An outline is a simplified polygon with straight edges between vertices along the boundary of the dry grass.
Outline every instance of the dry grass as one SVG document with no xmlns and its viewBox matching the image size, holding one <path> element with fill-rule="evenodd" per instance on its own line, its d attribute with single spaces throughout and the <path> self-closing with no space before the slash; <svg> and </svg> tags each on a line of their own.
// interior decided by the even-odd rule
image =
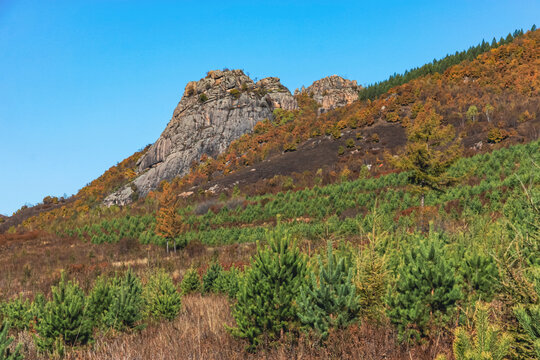
<svg viewBox="0 0 540 360">
<path fill-rule="evenodd" d="M 249 353 L 244 350 L 246 343 L 232 337 L 227 331 L 224 324 L 233 325 L 234 321 L 231 315 L 229 300 L 221 296 L 209 296 L 191 295 L 183 298 L 183 309 L 179 317 L 172 322 L 153 323 L 140 332 L 115 334 L 97 333 L 95 343 L 80 349 L 68 349 L 66 359 L 95 360 L 140 360 L 145 359 L 166 360 L 189 359 L 197 360 L 254 359 L 304 359 L 308 360 L 325 359 L 385 359 L 389 360 L 408 359 L 432 359 L 440 352 L 448 352 L 449 346 L 447 339 L 436 344 L 408 348 L 397 344 L 395 334 L 388 325 L 377 325 L 367 322 L 360 326 L 352 326 L 345 330 L 332 333 L 325 347 L 315 346 L 304 338 L 294 344 L 289 341 L 282 341 L 256 353 Z M 47 356 L 38 354 L 28 333 L 20 333 L 17 340 L 23 342 L 27 360 L 47 359 Z"/>
<path fill-rule="evenodd" d="M 39 292 L 49 295 L 51 287 L 59 281 L 61 272 L 65 271 L 69 278 L 77 280 L 84 290 L 88 290 L 99 275 L 112 275 L 130 267 L 140 274 L 145 274 L 149 268 L 163 268 L 172 273 L 181 274 L 189 267 L 205 267 L 213 258 L 225 265 L 246 263 L 255 250 L 255 244 L 236 244 L 211 248 L 191 243 L 185 250 L 167 255 L 164 248 L 152 245 L 142 245 L 134 240 L 123 240 L 116 244 L 94 244 L 73 238 L 61 238 L 41 232 L 32 232 L 18 235 L 0 234 L 0 268 L 2 272 L 0 279 L 0 300 L 12 299 L 20 294 L 30 298 Z M 180 280 L 177 275 L 175 280 Z"/>
<path fill-rule="evenodd" d="M 124 359 L 128 360 L 141 359 L 290 359 L 432 359 L 440 352 L 448 352 L 450 348 L 449 338 L 442 338 L 431 343 L 409 349 L 397 343 L 394 331 L 389 325 L 375 325 L 366 320 L 361 326 L 352 326 L 345 330 L 332 333 L 325 347 L 315 346 L 304 338 L 294 343 L 288 340 L 283 340 L 254 354 L 245 352 L 245 342 L 231 337 L 224 325 L 234 325 L 228 298 L 220 296 L 189 295 L 183 298 L 182 310 L 178 318 L 171 322 L 151 323 L 143 331 L 130 333 L 96 333 L 94 344 L 81 348 L 67 350 L 67 359 L 86 359 L 91 360 Z M 12 298 L 21 293 L 31 298 L 37 291 L 49 294 L 51 285 L 57 282 L 63 269 L 87 291 L 96 277 L 102 274 L 113 274 L 129 266 L 143 276 L 149 270 L 157 267 L 164 268 L 172 274 L 177 283 L 181 278 L 181 274 L 188 268 L 193 266 L 202 270 L 213 258 L 226 265 L 247 263 L 255 248 L 254 244 L 237 244 L 212 248 L 194 243 L 176 254 L 167 256 L 163 248 L 152 246 L 144 246 L 128 241 L 123 241 L 117 244 L 96 244 L 83 243 L 75 239 L 62 239 L 42 233 L 31 233 L 23 235 L 0 235 L 0 266 L 3 270 L 0 280 L 0 298 Z M 16 342 L 22 342 L 26 360 L 48 359 L 48 355 L 38 355 L 30 332 L 22 332 L 16 335 Z"/>
</svg>

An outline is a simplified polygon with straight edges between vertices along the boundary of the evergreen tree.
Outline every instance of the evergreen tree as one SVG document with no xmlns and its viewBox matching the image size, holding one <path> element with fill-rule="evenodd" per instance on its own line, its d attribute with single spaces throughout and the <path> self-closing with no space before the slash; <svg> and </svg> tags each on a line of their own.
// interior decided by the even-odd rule
<svg viewBox="0 0 540 360">
<path fill-rule="evenodd" d="M 52 287 L 52 299 L 46 304 L 41 316 L 37 321 L 36 330 L 39 336 L 35 338 L 37 347 L 42 350 L 51 351 L 55 342 L 60 339 L 68 345 L 85 344 L 91 339 L 93 327 L 92 321 L 86 312 L 85 304 L 86 306 L 85 296 L 78 284 L 71 281 L 66 281 L 64 273 L 58 286 Z"/>
<path fill-rule="evenodd" d="M 89 295 L 87 301 L 87 312 L 94 324 L 100 326 L 104 324 L 104 317 L 110 307 L 113 300 L 113 294 L 115 286 L 109 281 L 103 277 L 97 278 Z"/>
<path fill-rule="evenodd" d="M 534 297 L 536 301 L 535 303 L 527 304 L 520 304 L 514 308 L 514 313 L 521 327 L 524 329 L 529 341 L 532 345 L 538 359 L 540 359 L 540 266 L 531 267 L 532 281 L 536 293 Z"/>
<path fill-rule="evenodd" d="M 113 297 L 110 305 L 104 317 L 104 321 L 106 325 L 117 330 L 122 330 L 136 327 L 139 322 L 142 318 L 143 303 L 142 292 L 143 288 L 140 279 L 129 269 L 119 283 L 113 290 Z"/>
<path fill-rule="evenodd" d="M 223 269 L 219 263 L 213 263 L 208 269 L 203 278 L 202 292 L 205 293 L 212 292 L 216 292 L 216 281 L 220 275 L 223 270 Z"/>
<path fill-rule="evenodd" d="M 474 300 L 491 301 L 495 293 L 499 287 L 499 274 L 497 266 L 492 256 L 486 255 L 468 246 L 462 249 L 458 255 L 460 260 L 460 273 L 464 280 L 467 292 Z"/>
<path fill-rule="evenodd" d="M 235 299 L 237 294 L 239 290 L 239 284 L 241 276 L 240 272 L 236 267 L 231 267 L 230 269 L 225 271 L 221 271 L 218 277 L 214 283 L 214 288 L 216 292 L 227 294 L 231 299 Z"/>
<path fill-rule="evenodd" d="M 420 340 L 420 338 L 429 334 L 430 327 L 436 322 L 440 325 L 448 320 L 448 315 L 455 305 L 457 300 L 462 296 L 456 277 L 456 269 L 448 256 L 443 243 L 437 234 L 431 233 L 427 239 L 419 238 L 402 250 L 400 262 L 397 269 L 397 277 L 395 287 L 388 293 L 387 302 L 389 306 L 388 315 L 391 321 L 398 327 L 400 341 Z"/>
<path fill-rule="evenodd" d="M 15 299 L 6 303 L 2 307 L 1 312 L 4 318 L 8 320 L 11 328 L 18 330 L 23 330 L 28 329 L 33 318 L 33 315 L 31 309 L 31 304 L 29 300 L 20 296 Z"/>
<path fill-rule="evenodd" d="M 352 266 L 348 266 L 344 257 L 336 256 L 332 250 L 332 243 L 329 242 L 325 262 L 319 255 L 318 262 L 318 279 L 312 270 L 310 280 L 302 286 L 298 300 L 298 315 L 305 329 L 313 329 L 322 340 L 327 339 L 330 328 L 344 328 L 356 320 L 360 309 L 359 301 L 353 281 L 354 270 Z"/>
<path fill-rule="evenodd" d="M 281 333 L 291 330 L 298 322 L 297 310 L 294 302 L 300 291 L 306 272 L 306 263 L 305 256 L 301 253 L 296 244 L 287 233 L 278 230 L 267 235 L 267 247 L 262 247 L 259 243 L 257 252 L 252 261 L 252 266 L 247 271 L 240 286 L 236 304 L 233 310 L 233 315 L 238 326 L 231 329 L 234 336 L 247 339 L 252 350 L 261 342 L 263 335 L 269 340 L 277 339 Z"/>
<path fill-rule="evenodd" d="M 200 280 L 199 275 L 196 269 L 190 267 L 186 272 L 184 276 L 180 285 L 181 291 L 183 295 L 192 293 L 197 292 L 201 290 L 201 284 Z"/>
<path fill-rule="evenodd" d="M 163 318 L 169 320 L 173 320 L 179 313 L 181 306 L 181 298 L 170 276 L 163 270 L 159 270 L 150 277 L 144 289 L 144 294 L 146 313 L 150 316 L 157 319 Z"/>
<path fill-rule="evenodd" d="M 435 112 L 429 105 L 425 105 L 419 112 L 415 120 L 407 129 L 408 141 L 404 151 L 397 156 L 389 159 L 395 166 L 410 173 L 408 180 L 413 189 L 421 193 L 421 206 L 424 207 L 424 197 L 426 192 L 431 189 L 441 191 L 445 187 L 458 180 L 449 176 L 447 170 L 461 155 L 460 141 L 455 139 L 454 129 L 451 125 L 441 126 L 442 117 Z"/>
<path fill-rule="evenodd" d="M 453 347 L 454 356 L 456 360 L 482 360 L 486 359 L 495 360 L 502 360 L 509 353 L 511 342 L 511 337 L 505 333 L 501 333 L 499 329 L 493 325 L 489 324 L 488 306 L 477 302 L 475 318 L 475 335 L 470 335 L 465 329 L 458 327 L 455 331 L 455 337 Z"/>
<path fill-rule="evenodd" d="M 23 360 L 23 355 L 21 354 L 21 350 L 22 344 L 18 344 L 13 351 L 10 346 L 14 339 L 8 336 L 9 330 L 9 323 L 5 322 L 0 327 L 0 360 Z"/>
</svg>

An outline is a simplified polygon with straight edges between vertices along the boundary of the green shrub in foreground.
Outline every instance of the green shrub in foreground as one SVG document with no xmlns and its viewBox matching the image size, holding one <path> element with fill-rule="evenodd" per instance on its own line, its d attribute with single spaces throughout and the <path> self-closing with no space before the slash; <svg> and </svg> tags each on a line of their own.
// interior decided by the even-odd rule
<svg viewBox="0 0 540 360">
<path fill-rule="evenodd" d="M 255 349 L 262 339 L 263 335 L 270 341 L 278 338 L 282 332 L 287 332 L 297 326 L 299 322 L 295 301 L 305 280 L 305 276 L 307 268 L 305 258 L 289 235 L 278 230 L 267 235 L 268 244 L 263 248 L 259 243 L 257 252 L 252 261 L 252 266 L 246 272 L 240 285 L 237 302 L 232 312 L 238 326 L 231 329 L 232 334 L 237 337 L 247 339 L 251 350 Z"/>
<path fill-rule="evenodd" d="M 242 274 L 241 274 L 239 269 L 235 267 L 231 267 L 229 270 L 225 270 L 221 271 L 214 283 L 214 291 L 220 293 L 227 294 L 231 299 L 235 299 L 239 290 L 239 286 L 241 279 Z"/>
<path fill-rule="evenodd" d="M 197 270 L 193 268 L 189 268 L 186 272 L 184 276 L 180 285 L 182 294 L 184 295 L 200 291 L 201 289 L 201 284 L 199 276 Z"/>
<path fill-rule="evenodd" d="M 14 339 L 8 336 L 9 330 L 9 324 L 5 321 L 0 327 L 0 360 L 23 360 L 23 355 L 21 354 L 21 350 L 22 344 L 18 344 L 13 351 L 10 346 Z"/>
<path fill-rule="evenodd" d="M 158 319 L 162 319 L 173 320 L 179 313 L 181 306 L 181 298 L 169 274 L 162 270 L 158 270 L 150 277 L 144 289 L 145 311 L 149 316 Z"/>
<path fill-rule="evenodd" d="M 142 319 L 143 301 L 142 293 L 143 289 L 140 279 L 129 269 L 116 287 L 113 290 L 113 296 L 109 308 L 105 314 L 104 321 L 106 325 L 117 330 L 123 330 L 137 327 L 139 323 Z"/>
<path fill-rule="evenodd" d="M 40 350 L 51 351 L 55 342 L 59 340 L 64 342 L 69 345 L 86 344 L 91 339 L 93 326 L 92 321 L 86 312 L 86 302 L 85 295 L 77 283 L 66 280 L 63 274 L 60 283 L 56 286 L 52 288 L 52 297 L 51 301 L 47 302 L 40 317 L 38 318 L 36 326 L 36 331 L 38 335 L 35 339 L 36 345 Z"/>
<path fill-rule="evenodd" d="M 508 334 L 501 332 L 496 326 L 489 324 L 489 306 L 478 302 L 476 305 L 476 311 L 474 319 L 475 330 L 473 335 L 468 333 L 464 328 L 458 327 L 455 331 L 455 337 L 453 347 L 453 352 L 456 360 L 481 360 L 485 359 L 496 360 L 501 360 L 505 358 L 509 352 L 512 339 Z M 436 359 L 440 360 L 445 359 L 445 357 L 440 356 Z"/>
<path fill-rule="evenodd" d="M 327 339 L 329 329 L 334 328 L 344 328 L 356 320 L 360 309 L 359 302 L 359 298 L 356 294 L 356 289 L 353 283 L 354 268 L 347 264 L 344 257 L 337 256 L 332 250 L 332 243 L 329 243 L 325 262 L 320 256 L 318 259 L 319 263 L 318 280 L 313 271 L 309 280 L 302 286 L 298 300 L 298 315 L 305 328 L 309 330 L 313 329 L 322 340 Z"/>
<path fill-rule="evenodd" d="M 110 280 L 100 277 L 95 281 L 92 289 L 87 299 L 87 312 L 95 325 L 100 326 L 105 325 L 105 315 L 109 309 L 113 300 L 113 294 L 116 286 Z"/>
<path fill-rule="evenodd" d="M 28 329 L 33 318 L 32 308 L 29 300 L 19 296 L 13 300 L 1 305 L 0 312 L 3 318 L 9 322 L 11 328 L 18 330 L 23 330 Z"/>
<path fill-rule="evenodd" d="M 388 315 L 391 321 L 397 326 L 399 333 L 399 340 L 404 341 L 417 341 L 428 335 L 435 322 L 440 326 L 449 320 L 448 316 L 455 306 L 457 300 L 461 298 L 461 293 L 456 276 L 456 269 L 454 265 L 449 259 L 448 254 L 442 241 L 437 234 L 431 233 L 428 238 L 416 238 L 413 243 L 407 245 L 401 254 L 401 261 L 397 269 L 397 277 L 395 287 L 387 296 L 387 302 L 389 306 Z"/>
<path fill-rule="evenodd" d="M 213 263 L 208 269 L 203 278 L 202 291 L 203 293 L 216 292 L 215 285 L 216 285 L 216 281 L 220 275 L 223 270 L 223 269 L 219 263 Z"/>
</svg>

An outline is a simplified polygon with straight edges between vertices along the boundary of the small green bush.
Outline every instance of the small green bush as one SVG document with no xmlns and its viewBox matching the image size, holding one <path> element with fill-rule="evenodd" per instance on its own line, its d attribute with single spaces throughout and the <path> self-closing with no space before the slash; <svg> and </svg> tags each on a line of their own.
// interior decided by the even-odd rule
<svg viewBox="0 0 540 360">
<path fill-rule="evenodd" d="M 33 319 L 33 315 L 30 301 L 20 296 L 19 297 L 2 305 L 1 308 L 2 317 L 8 321 L 10 325 L 10 327 L 20 331 L 21 330 L 29 329 L 30 323 Z"/>
<path fill-rule="evenodd" d="M 404 248 L 400 256 L 395 287 L 388 293 L 387 302 L 389 306 L 388 315 L 391 321 L 398 327 L 400 341 L 417 341 L 428 335 L 435 324 L 440 325 L 446 323 L 449 319 L 448 315 L 454 308 L 457 300 L 461 298 L 461 291 L 455 274 L 457 269 L 449 257 L 443 242 L 438 234 L 432 232 L 427 238 L 417 237 Z"/>
<path fill-rule="evenodd" d="M 143 289 L 140 279 L 129 269 L 124 276 L 119 282 L 117 286 L 113 287 L 113 295 L 111 303 L 104 317 L 104 321 L 107 326 L 119 330 L 138 328 L 139 323 L 142 319 L 143 301 L 142 293 Z"/>
<path fill-rule="evenodd" d="M 253 259 L 251 268 L 247 270 L 240 287 L 233 313 L 237 326 L 231 329 L 233 336 L 247 339 L 249 343 L 249 349 L 254 350 L 260 342 L 264 334 L 271 341 L 277 339 L 282 333 L 288 331 L 297 326 L 299 321 L 295 301 L 305 280 L 306 268 L 306 259 L 288 233 L 279 230 L 267 234 L 267 247 L 259 246 L 257 252 Z"/>
<path fill-rule="evenodd" d="M 234 87 L 231 91 L 230 89 L 230 94 L 234 97 L 232 98 L 238 99 L 240 97 L 241 93 L 241 91 L 235 88 Z"/>
<path fill-rule="evenodd" d="M 86 300 L 83 292 L 76 282 L 66 281 L 64 273 L 58 286 L 52 287 L 52 299 L 46 304 L 40 317 L 37 321 L 36 330 L 38 336 L 34 338 L 37 346 L 40 350 L 48 351 L 52 351 L 55 343 L 59 339 L 69 345 L 84 344 L 88 343 L 92 336 L 93 325 L 91 319 L 86 312 Z"/>
<path fill-rule="evenodd" d="M 216 292 L 226 294 L 232 299 L 236 298 L 236 296 L 239 290 L 239 284 L 241 280 L 241 274 L 239 270 L 235 267 L 231 267 L 230 269 L 225 271 L 221 271 L 214 283 L 214 289 Z"/>
<path fill-rule="evenodd" d="M 170 276 L 163 270 L 159 270 L 150 277 L 144 289 L 145 309 L 146 314 L 151 317 L 157 319 L 166 319 L 170 321 L 177 317 L 181 307 L 181 298 Z"/>
<path fill-rule="evenodd" d="M 8 322 L 4 322 L 0 328 L 0 360 L 22 360 L 23 356 L 21 353 L 22 344 L 17 344 L 17 346 L 12 350 L 10 346 L 14 339 L 8 336 L 10 326 Z"/>
<path fill-rule="evenodd" d="M 201 290 L 201 282 L 197 270 L 193 268 L 189 268 L 186 272 L 184 276 L 180 285 L 181 291 L 183 295 L 192 293 L 197 292 Z"/>
<path fill-rule="evenodd" d="M 223 270 L 223 269 L 219 263 L 213 263 L 208 269 L 204 276 L 203 277 L 202 293 L 216 292 L 216 281 L 220 275 Z"/>
<path fill-rule="evenodd" d="M 355 143 L 353 139 L 351 138 L 350 138 L 346 140 L 346 147 L 349 148 L 353 148 L 355 147 Z"/>
<path fill-rule="evenodd" d="M 455 331 L 455 338 L 453 346 L 454 355 L 456 360 L 480 360 L 484 359 L 499 360 L 504 359 L 509 352 L 512 340 L 510 336 L 505 333 L 501 333 L 499 329 L 493 325 L 489 324 L 488 314 L 489 306 L 477 302 L 476 314 L 474 319 L 475 327 L 475 332 L 474 336 L 468 333 L 464 328 L 458 327 Z"/>
<path fill-rule="evenodd" d="M 319 256 L 318 261 L 318 271 L 312 271 L 310 279 L 301 289 L 298 301 L 298 315 L 305 329 L 309 331 L 313 329 L 321 340 L 327 339 L 330 328 L 344 328 L 356 320 L 360 310 L 359 301 L 353 281 L 354 270 L 343 257 L 338 256 L 332 252 L 332 243 L 329 243 L 325 261 Z M 319 274 L 317 279 L 315 272 Z"/>
<path fill-rule="evenodd" d="M 199 101 L 202 103 L 206 102 L 208 100 L 208 96 L 204 93 L 201 93 L 199 96 Z"/>
<path fill-rule="evenodd" d="M 339 146 L 338 151 L 338 155 L 340 156 L 344 154 L 345 152 L 345 148 L 343 146 Z"/>
<path fill-rule="evenodd" d="M 87 299 L 87 312 L 90 317 L 96 326 L 100 327 L 105 325 L 105 316 L 111 305 L 114 297 L 114 292 L 119 284 L 112 284 L 110 280 L 108 280 L 103 277 L 98 277 L 94 283 L 93 287 Z"/>
</svg>

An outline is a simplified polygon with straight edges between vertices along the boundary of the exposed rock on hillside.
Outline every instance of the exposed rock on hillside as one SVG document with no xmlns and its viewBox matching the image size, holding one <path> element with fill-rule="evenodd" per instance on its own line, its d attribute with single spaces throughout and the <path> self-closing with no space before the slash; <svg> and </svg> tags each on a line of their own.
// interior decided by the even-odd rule
<svg viewBox="0 0 540 360">
<path fill-rule="evenodd" d="M 187 173 L 192 162 L 199 160 L 202 155 L 215 156 L 225 150 L 232 141 L 252 130 L 257 122 L 273 117 L 273 111 L 276 107 L 291 110 L 298 108 L 296 101 L 287 88 L 283 86 L 278 78 L 272 77 L 266 78 L 255 83 L 240 70 L 210 71 L 204 79 L 187 84 L 183 97 L 175 109 L 171 120 L 159 138 L 138 162 L 138 171 L 140 175 L 131 183 L 105 198 L 105 205 L 117 204 L 122 205 L 130 202 L 135 190 L 142 196 L 156 188 L 162 180 L 168 180 Z"/>
<path fill-rule="evenodd" d="M 347 105 L 358 99 L 358 92 L 362 86 L 358 86 L 356 80 L 351 81 L 343 78 L 337 75 L 333 75 L 316 81 L 310 86 L 307 88 L 302 87 L 301 91 L 295 91 L 295 93 L 306 93 L 313 96 L 313 99 L 320 103 L 319 113 L 323 113 L 335 108 Z"/>
</svg>

